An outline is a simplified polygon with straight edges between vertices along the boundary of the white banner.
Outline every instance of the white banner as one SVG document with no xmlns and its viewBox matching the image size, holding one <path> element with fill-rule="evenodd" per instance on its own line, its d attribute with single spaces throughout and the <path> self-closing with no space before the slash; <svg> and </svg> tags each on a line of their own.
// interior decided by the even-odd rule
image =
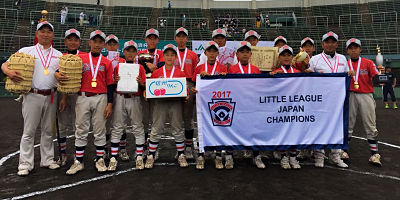
<svg viewBox="0 0 400 200">
<path fill-rule="evenodd" d="M 186 97 L 187 95 L 187 91 L 186 78 L 154 78 L 152 79 L 146 79 L 146 98 L 163 98 L 182 97 Z"/>
<path fill-rule="evenodd" d="M 198 78 L 196 86 L 198 92 L 196 96 L 198 127 L 200 150 L 225 149 L 283 150 L 290 149 L 321 148 L 347 148 L 348 101 L 346 97 L 349 79 L 346 74 L 283 74 L 272 76 L 265 74 L 259 75 L 232 75 L 213 77 Z"/>
<path fill-rule="evenodd" d="M 192 52 L 193 50 L 196 54 L 200 54 L 204 52 L 205 48 L 205 46 L 208 41 L 193 40 L 192 43 Z M 264 47 L 273 47 L 274 43 L 273 41 L 259 41 L 257 44 L 257 46 Z M 237 46 L 239 41 L 227 41 L 225 46 L 231 48 L 236 49 Z"/>
</svg>

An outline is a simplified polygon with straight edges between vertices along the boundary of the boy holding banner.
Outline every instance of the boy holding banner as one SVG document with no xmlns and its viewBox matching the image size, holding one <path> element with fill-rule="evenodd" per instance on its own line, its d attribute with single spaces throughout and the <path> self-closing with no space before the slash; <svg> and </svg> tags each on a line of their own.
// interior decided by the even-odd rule
<svg viewBox="0 0 400 200">
<path fill-rule="evenodd" d="M 145 84 L 146 74 L 143 66 L 139 65 L 139 75 L 135 78 L 139 85 L 138 92 L 134 93 L 123 93 L 116 91 L 114 106 L 115 112 L 113 112 L 111 143 L 111 157 L 108 171 L 115 171 L 118 163 L 116 159 L 119 149 L 121 159 L 121 151 L 127 152 L 125 148 L 121 149 L 121 136 L 126 135 L 125 131 L 127 121 L 132 127 L 132 131 L 135 137 L 136 145 L 136 169 L 140 170 L 144 169 L 143 156 L 143 151 L 145 140 L 144 129 L 143 124 L 141 96 L 142 92 L 145 88 Z M 132 40 L 124 43 L 123 52 L 125 56 L 126 63 L 134 64 L 137 53 L 137 44 Z M 119 65 L 117 65 L 114 71 L 115 80 L 117 84 L 120 79 L 119 73 Z"/>
<path fill-rule="evenodd" d="M 155 156 L 160 139 L 160 135 L 165 131 L 164 128 L 167 117 L 169 115 L 173 135 L 176 143 L 176 147 L 178 154 L 178 162 L 180 167 L 187 167 L 188 165 L 186 158 L 184 154 L 184 143 L 185 139 L 184 134 L 184 129 L 182 125 L 183 120 L 182 115 L 183 105 L 183 101 L 180 99 L 165 99 L 155 100 L 153 106 L 153 114 L 152 112 L 153 124 L 152 129 L 150 134 L 149 147 L 149 154 L 146 159 L 145 168 L 153 168 Z M 164 66 L 158 69 L 153 72 L 151 78 L 173 78 L 186 77 L 186 74 L 178 68 L 173 65 L 177 57 L 177 48 L 171 44 L 167 44 L 163 49 L 163 57 L 165 62 Z"/>
<path fill-rule="evenodd" d="M 205 55 L 207 58 L 207 62 L 201 65 L 197 66 L 194 73 L 193 74 L 192 80 L 195 84 L 198 73 L 200 76 L 214 75 L 225 75 L 227 72 L 227 67 L 219 63 L 217 60 L 218 53 L 219 47 L 217 43 L 213 41 L 210 41 L 206 44 L 205 49 Z M 196 163 L 196 169 L 200 170 L 204 169 L 205 162 L 204 157 L 204 153 L 199 153 Z M 222 159 L 221 155 L 217 155 L 215 162 L 215 166 L 218 170 L 223 168 Z M 195 88 L 195 87 L 192 88 L 193 92 L 195 93 L 197 92 Z"/>
<path fill-rule="evenodd" d="M 351 81 L 350 87 L 349 108 L 349 126 L 348 130 L 349 136 L 349 142 L 351 138 L 355 124 L 358 111 L 361 111 L 361 118 L 366 132 L 371 154 L 369 161 L 372 164 L 378 166 L 382 166 L 381 161 L 381 157 L 378 151 L 377 139 L 378 131 L 376 127 L 376 118 L 375 109 L 376 105 L 373 96 L 374 89 L 373 88 L 372 81 L 373 77 L 379 73 L 375 65 L 371 60 L 361 57 L 361 41 L 355 38 L 352 38 L 346 42 L 347 53 L 350 55 L 350 60 L 348 60 L 349 70 L 356 72 Z M 349 159 L 347 152 L 345 150 L 342 154 L 342 159 Z"/>
</svg>

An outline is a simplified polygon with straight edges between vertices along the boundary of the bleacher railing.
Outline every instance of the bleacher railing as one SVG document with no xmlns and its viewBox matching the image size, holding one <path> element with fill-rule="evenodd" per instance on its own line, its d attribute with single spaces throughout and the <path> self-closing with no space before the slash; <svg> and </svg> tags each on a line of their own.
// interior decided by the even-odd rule
<svg viewBox="0 0 400 200">
<path fill-rule="evenodd" d="M 350 24 L 370 23 L 385 22 L 396 22 L 397 24 L 397 14 L 396 10 L 391 12 L 386 12 L 370 13 L 356 14 L 340 15 L 339 18 L 339 25 Z"/>
<path fill-rule="evenodd" d="M 275 22 L 275 24 L 282 24 L 282 26 L 303 26 L 307 25 L 322 26 L 328 26 L 329 22 L 329 17 L 327 16 L 312 16 L 308 17 L 294 17 L 296 18 L 290 17 L 276 17 Z"/>
<path fill-rule="evenodd" d="M 157 28 L 170 27 L 188 27 L 195 28 L 195 24 L 199 24 L 201 28 L 201 24 L 204 20 L 206 23 L 206 27 L 209 28 L 209 22 L 208 18 L 186 18 L 184 19 L 180 17 L 158 17 L 157 20 Z M 161 20 L 166 20 L 166 22 L 161 22 Z"/>
<path fill-rule="evenodd" d="M 149 18 L 145 17 L 133 16 L 118 16 L 102 15 L 98 15 L 97 18 L 98 25 L 133 25 L 138 26 L 140 25 L 145 26 L 147 27 L 149 23 Z"/>
<path fill-rule="evenodd" d="M 17 22 L 19 17 L 18 11 L 17 9 L 1 8 L 0 9 L 0 18 L 16 20 Z"/>
</svg>

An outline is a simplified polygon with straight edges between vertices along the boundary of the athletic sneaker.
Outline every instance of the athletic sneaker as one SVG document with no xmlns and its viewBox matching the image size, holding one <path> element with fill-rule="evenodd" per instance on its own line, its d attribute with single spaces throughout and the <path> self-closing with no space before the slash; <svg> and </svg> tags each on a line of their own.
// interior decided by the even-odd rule
<svg viewBox="0 0 400 200">
<path fill-rule="evenodd" d="M 260 155 L 257 156 L 253 158 L 255 159 L 253 160 L 255 165 L 258 167 L 256 168 L 263 169 L 266 167 L 262 160 L 262 156 Z"/>
<path fill-rule="evenodd" d="M 187 164 L 186 158 L 184 154 L 181 154 L 178 158 L 178 162 L 180 167 L 188 167 L 188 162 Z"/>
<path fill-rule="evenodd" d="M 381 161 L 381 157 L 380 154 L 376 153 L 377 154 L 373 154 L 369 159 L 369 163 L 370 163 L 376 166 L 381 167 L 382 165 Z"/>
<path fill-rule="evenodd" d="M 121 149 L 119 153 L 119 156 L 122 161 L 129 161 L 129 156 L 126 150 L 127 149 Z"/>
<path fill-rule="evenodd" d="M 226 155 L 225 158 L 225 168 L 228 169 L 233 169 L 234 164 L 233 157 L 232 155 Z"/>
<path fill-rule="evenodd" d="M 193 150 L 191 146 L 186 146 L 184 150 L 184 152 L 186 159 L 194 159 L 193 152 Z"/>
<path fill-rule="evenodd" d="M 80 162 L 77 160 L 75 160 L 73 164 L 66 173 L 67 175 L 71 175 L 75 174 L 80 171 L 84 169 L 84 164 Z"/>
<path fill-rule="evenodd" d="M 142 158 L 142 156 L 137 156 L 136 159 L 136 169 L 141 170 L 145 169 L 144 168 L 143 156 Z"/>
<path fill-rule="evenodd" d="M 286 169 L 291 169 L 291 166 L 290 165 L 288 156 L 284 156 L 281 158 L 280 165 L 281 163 L 281 168 Z"/>
<path fill-rule="evenodd" d="M 67 154 L 63 154 L 65 153 L 61 154 L 61 157 L 60 155 L 58 162 L 57 160 L 57 164 L 61 166 L 65 166 L 67 162 Z"/>
<path fill-rule="evenodd" d="M 314 166 L 318 168 L 323 168 L 324 166 L 324 158 L 323 157 L 321 158 L 315 158 L 314 161 L 314 163 L 315 161 Z"/>
<path fill-rule="evenodd" d="M 17 175 L 22 176 L 27 176 L 28 175 L 30 171 L 27 169 L 20 169 L 19 171 L 18 169 Z"/>
<path fill-rule="evenodd" d="M 96 161 L 95 166 L 98 172 L 101 172 L 99 173 L 107 171 L 107 167 L 103 158 L 100 158 L 100 159 Z"/>
<path fill-rule="evenodd" d="M 118 162 L 115 157 L 112 157 L 110 160 L 109 165 L 107 170 L 110 171 L 115 171 L 117 167 Z"/>
<path fill-rule="evenodd" d="M 393 107 L 394 109 L 398 109 L 398 108 L 397 104 L 394 104 Z"/>
<path fill-rule="evenodd" d="M 154 159 L 152 154 L 149 154 L 147 157 L 145 165 L 145 169 L 146 168 L 150 169 L 153 168 L 154 163 Z"/>
<path fill-rule="evenodd" d="M 274 159 L 279 160 L 281 160 L 281 153 L 277 151 L 273 151 L 273 155 Z"/>
<path fill-rule="evenodd" d="M 333 158 L 329 158 L 330 163 L 337 166 L 337 167 L 344 168 L 348 168 L 348 165 L 346 163 L 345 164 L 341 158 L 340 160 L 340 156 L 334 156 Z"/>
<path fill-rule="evenodd" d="M 289 163 L 291 167 L 291 168 L 296 169 L 300 169 L 301 167 L 298 160 L 297 160 L 295 156 L 294 157 L 290 157 L 289 159 Z"/>
<path fill-rule="evenodd" d="M 218 169 L 223 169 L 224 167 L 222 161 L 222 157 L 218 156 L 216 156 L 215 159 L 215 168 Z"/>
<path fill-rule="evenodd" d="M 349 160 L 349 156 L 347 152 L 343 151 L 342 151 L 341 155 L 341 159 L 345 161 Z"/>
<path fill-rule="evenodd" d="M 390 108 L 388 104 L 385 104 L 385 109 L 389 109 Z"/>
<path fill-rule="evenodd" d="M 205 165 L 205 161 L 203 156 L 198 156 L 196 163 L 196 169 L 200 170 L 204 169 Z"/>
</svg>

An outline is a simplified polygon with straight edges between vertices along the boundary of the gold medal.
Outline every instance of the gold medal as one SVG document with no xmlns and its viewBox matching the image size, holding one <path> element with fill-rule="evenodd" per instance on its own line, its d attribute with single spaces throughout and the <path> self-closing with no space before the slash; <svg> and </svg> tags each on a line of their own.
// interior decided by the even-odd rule
<svg viewBox="0 0 400 200">
<path fill-rule="evenodd" d="M 93 88 L 97 87 L 97 84 L 96 79 L 92 79 L 91 85 Z"/>
<path fill-rule="evenodd" d="M 359 89 L 359 85 L 358 82 L 354 82 L 354 89 L 358 90 Z"/>
<path fill-rule="evenodd" d="M 49 70 L 47 68 L 45 69 L 44 70 L 44 75 L 46 75 L 46 76 L 50 74 Z"/>
</svg>

